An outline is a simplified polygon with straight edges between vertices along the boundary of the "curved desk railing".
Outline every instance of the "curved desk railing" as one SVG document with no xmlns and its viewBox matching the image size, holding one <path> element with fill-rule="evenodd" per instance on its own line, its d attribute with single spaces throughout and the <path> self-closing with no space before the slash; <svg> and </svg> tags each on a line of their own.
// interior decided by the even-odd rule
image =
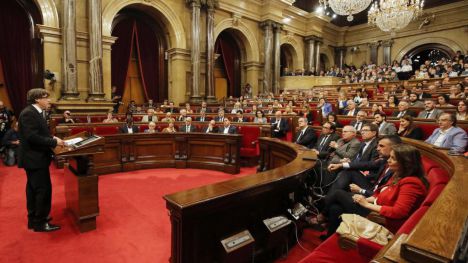
<svg viewBox="0 0 468 263">
<path fill-rule="evenodd" d="M 260 138 L 261 156 L 261 168 L 266 171 L 239 178 L 172 194 L 164 196 L 170 215 L 172 227 L 172 235 L 171 262 L 218 262 L 223 253 L 222 247 L 220 242 L 222 239 L 244 230 L 249 230 L 255 240 L 255 247 L 260 250 L 265 244 L 265 226 L 261 224 L 263 219 L 285 214 L 288 207 L 289 196 L 299 188 L 307 173 L 315 164 L 315 153 L 295 144 L 268 138 Z"/>
<path fill-rule="evenodd" d="M 446 150 L 436 149 L 425 143 L 408 139 L 404 139 L 405 143 L 413 145 L 419 149 L 423 155 L 438 163 L 451 174 L 451 179 L 443 191 L 429 209 L 413 230 L 408 236 L 401 236 L 388 245 L 374 258 L 373 262 L 393 262 L 396 256 L 399 262 L 454 262 L 459 247 L 464 241 L 465 247 L 468 237 L 466 232 L 468 213 L 468 160 L 460 156 L 449 156 Z"/>
</svg>

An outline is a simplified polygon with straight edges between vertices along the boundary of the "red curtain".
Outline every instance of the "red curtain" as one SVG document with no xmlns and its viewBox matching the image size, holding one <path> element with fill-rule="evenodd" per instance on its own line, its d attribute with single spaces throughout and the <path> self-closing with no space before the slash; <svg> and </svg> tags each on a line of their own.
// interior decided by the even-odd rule
<svg viewBox="0 0 468 263">
<path fill-rule="evenodd" d="M 136 24 L 135 36 L 136 44 L 136 48 L 144 91 L 147 99 L 152 99 L 155 101 L 161 101 L 158 93 L 159 71 L 158 40 L 155 33 L 150 26 L 145 23 L 141 21 L 137 21 Z M 161 89 L 164 87 L 160 87 Z"/>
<path fill-rule="evenodd" d="M 1 1 L 0 8 L 0 59 L 2 63 L 6 85 L 8 88 L 8 93 L 13 109 L 17 115 L 26 105 L 26 97 L 27 91 L 33 87 L 32 60 L 32 26 L 29 21 L 29 18 L 25 10 L 15 1 Z"/>
<path fill-rule="evenodd" d="M 112 35 L 118 38 L 112 47 L 111 58 L 112 74 L 112 86 L 116 86 L 116 93 L 122 96 L 124 89 L 128 71 L 128 67 L 131 57 L 135 33 L 136 23 L 134 18 L 122 19 L 113 29 Z"/>
</svg>

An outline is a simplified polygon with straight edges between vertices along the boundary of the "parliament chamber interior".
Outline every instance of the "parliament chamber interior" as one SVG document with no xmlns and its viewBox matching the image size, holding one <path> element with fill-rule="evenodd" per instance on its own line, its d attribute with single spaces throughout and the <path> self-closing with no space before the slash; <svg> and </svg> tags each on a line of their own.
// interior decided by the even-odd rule
<svg viewBox="0 0 468 263">
<path fill-rule="evenodd" d="M 286 262 L 468 262 L 468 108 L 468 0 L 17 0 L 0 1 L 0 200 L 0 262 Z"/>
</svg>

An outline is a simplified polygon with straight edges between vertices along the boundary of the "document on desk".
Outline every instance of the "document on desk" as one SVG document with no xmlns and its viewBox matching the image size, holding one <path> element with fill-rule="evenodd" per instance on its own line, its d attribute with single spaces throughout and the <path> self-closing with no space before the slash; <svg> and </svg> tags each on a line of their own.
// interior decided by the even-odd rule
<svg viewBox="0 0 468 263">
<path fill-rule="evenodd" d="M 65 145 L 68 146 L 73 145 L 84 140 L 84 138 L 78 137 L 70 139 L 67 140 L 64 140 Z"/>
</svg>

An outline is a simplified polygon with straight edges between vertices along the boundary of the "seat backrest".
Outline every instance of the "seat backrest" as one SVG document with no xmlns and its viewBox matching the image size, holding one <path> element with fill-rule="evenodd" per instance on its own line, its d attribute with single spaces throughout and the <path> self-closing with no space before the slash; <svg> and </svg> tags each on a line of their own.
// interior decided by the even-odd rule
<svg viewBox="0 0 468 263">
<path fill-rule="evenodd" d="M 405 234 L 409 234 L 417 224 L 427 211 L 429 208 L 428 206 L 424 206 L 419 207 L 405 222 L 399 229 L 397 233 Z"/>
<path fill-rule="evenodd" d="M 74 135 L 82 132 L 84 131 L 89 133 L 87 134 L 91 134 L 92 132 L 92 127 L 73 127 L 71 128 L 70 129 L 70 135 Z"/>
<path fill-rule="evenodd" d="M 119 131 L 119 127 L 117 126 L 96 126 L 95 129 L 95 133 L 98 135 L 108 135 L 117 134 Z"/>
<path fill-rule="evenodd" d="M 435 123 L 416 123 L 416 126 L 418 126 L 422 129 L 424 136 L 423 134 L 423 139 L 426 140 L 433 132 L 439 126 Z"/>
<path fill-rule="evenodd" d="M 260 136 L 260 127 L 256 126 L 250 126 L 244 125 L 239 127 L 238 126 L 239 129 L 238 133 L 243 135 L 242 140 L 242 146 L 240 147 L 251 148 L 255 148 L 256 146 L 252 142 L 257 141 Z"/>
<path fill-rule="evenodd" d="M 433 160 L 428 158 L 424 156 L 422 156 L 422 163 L 424 170 L 427 176 L 428 173 L 429 175 L 430 170 L 434 168 L 439 167 L 439 164 Z"/>
</svg>

